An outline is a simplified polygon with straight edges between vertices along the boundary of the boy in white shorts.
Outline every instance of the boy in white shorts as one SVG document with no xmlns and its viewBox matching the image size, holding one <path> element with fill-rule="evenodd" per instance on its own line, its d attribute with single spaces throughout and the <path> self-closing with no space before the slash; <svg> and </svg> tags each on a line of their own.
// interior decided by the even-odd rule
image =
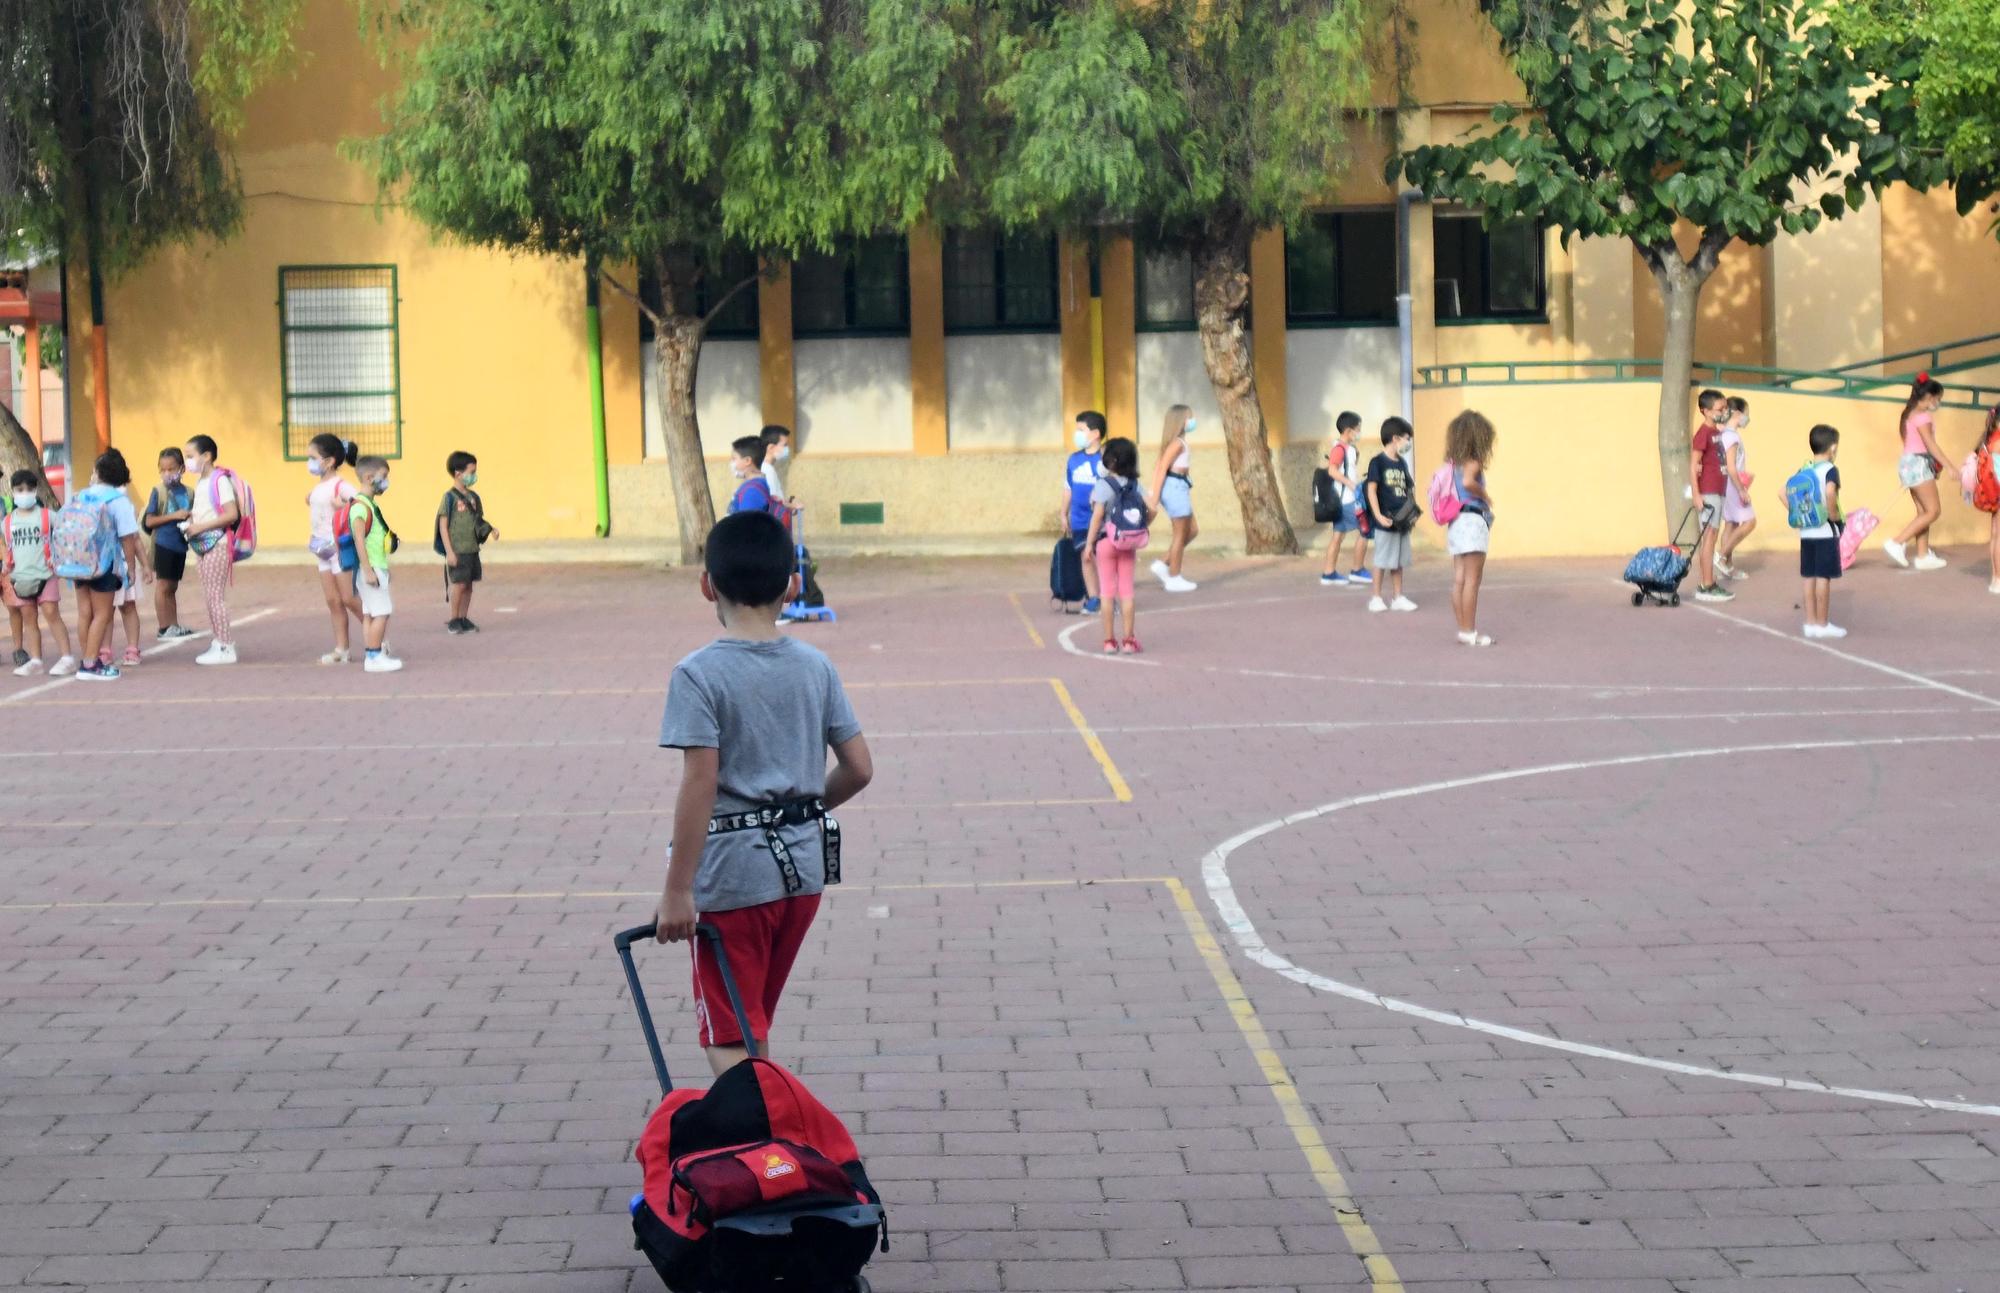
<svg viewBox="0 0 2000 1293">
<path fill-rule="evenodd" d="M 384 645 L 393 605 L 390 582 L 389 559 L 400 543 L 381 512 L 378 498 L 388 487 L 389 463 L 379 456 L 365 456 L 355 464 L 360 481 L 360 494 L 349 506 L 349 525 L 359 559 L 354 577 L 362 608 L 366 672 L 394 672 L 404 667 L 401 660 L 389 655 Z"/>
</svg>

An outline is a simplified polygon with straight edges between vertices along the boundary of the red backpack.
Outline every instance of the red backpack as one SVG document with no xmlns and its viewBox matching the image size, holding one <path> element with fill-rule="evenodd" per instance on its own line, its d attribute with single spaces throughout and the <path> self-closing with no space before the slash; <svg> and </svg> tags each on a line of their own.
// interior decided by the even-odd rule
<svg viewBox="0 0 2000 1293">
<path fill-rule="evenodd" d="M 720 1293 L 778 1288 L 848 1289 L 878 1246 L 887 1251 L 887 1222 L 847 1129 L 796 1077 L 771 1061 L 752 1058 L 729 1069 L 706 1091 L 679 1088 L 666 1095 L 647 1123 L 635 1152 L 643 1173 L 643 1193 L 630 1204 L 637 1247 L 646 1253 L 668 1288 L 676 1293 Z"/>
<path fill-rule="evenodd" d="M 1996 442 L 2000 442 L 2000 431 L 1993 436 L 1987 438 L 1976 452 L 1975 473 L 1970 501 L 1977 510 L 1991 514 L 2000 512 L 2000 477 L 1996 477 L 1994 457 Z"/>
</svg>

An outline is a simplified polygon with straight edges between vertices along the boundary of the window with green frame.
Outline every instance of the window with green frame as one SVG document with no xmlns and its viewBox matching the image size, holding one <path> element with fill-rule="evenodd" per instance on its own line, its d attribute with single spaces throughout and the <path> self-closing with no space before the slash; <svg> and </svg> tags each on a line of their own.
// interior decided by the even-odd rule
<svg viewBox="0 0 2000 1293">
<path fill-rule="evenodd" d="M 1546 314 L 1546 298 L 1543 229 L 1529 220 L 1506 221 L 1487 230 L 1479 213 L 1459 210 L 1438 210 L 1433 220 L 1436 287 L 1436 317 L 1438 322 L 1542 319 Z"/>
<path fill-rule="evenodd" d="M 719 298 L 758 273 L 757 258 L 748 251 L 732 248 L 725 250 L 714 265 L 703 268 L 691 302 L 682 303 L 683 307 L 705 316 Z M 705 333 L 705 339 L 727 340 L 758 339 L 760 326 L 758 291 L 754 284 L 734 293 L 710 321 Z M 649 271 L 641 275 L 639 292 L 644 300 L 657 311 L 661 306 L 660 287 L 657 275 Z M 676 277 L 693 272 L 694 256 L 684 255 L 671 258 Z M 641 343 L 653 338 L 651 320 L 641 311 Z"/>
<path fill-rule="evenodd" d="M 1314 214 L 1286 236 L 1287 321 L 1290 325 L 1308 327 L 1340 324 L 1393 322 L 1395 318 L 1396 235 L 1394 210 L 1366 210 Z"/>
<path fill-rule="evenodd" d="M 903 237 L 875 236 L 856 240 L 830 254 L 806 253 L 792 267 L 793 333 L 800 338 L 852 335 L 908 336 L 910 316 L 908 249 Z"/>
<path fill-rule="evenodd" d="M 946 332 L 1051 332 L 1059 330 L 1056 240 L 1051 235 L 1032 233 L 1005 235 L 986 230 L 947 230 L 943 246 L 943 283 Z"/>
<path fill-rule="evenodd" d="M 361 453 L 393 458 L 401 455 L 398 269 L 393 265 L 282 266 L 279 271 L 279 305 L 281 336 L 281 399 L 286 459 L 303 459 L 311 439 L 325 432 L 356 443 Z"/>
</svg>

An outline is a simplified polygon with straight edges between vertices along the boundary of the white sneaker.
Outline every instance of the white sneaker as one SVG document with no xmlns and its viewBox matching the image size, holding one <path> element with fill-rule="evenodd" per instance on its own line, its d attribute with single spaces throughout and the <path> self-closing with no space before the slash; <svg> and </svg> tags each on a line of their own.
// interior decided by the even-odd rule
<svg viewBox="0 0 2000 1293">
<path fill-rule="evenodd" d="M 318 660 L 319 665 L 339 665 L 349 663 L 351 659 L 351 655 L 348 649 L 335 649 L 323 654 Z"/>
<path fill-rule="evenodd" d="M 1150 570 L 1162 583 L 1170 588 L 1173 577 L 1170 572 L 1168 567 L 1164 560 L 1156 560 L 1151 563 Z"/>
<path fill-rule="evenodd" d="M 42 661 L 38 658 L 32 658 L 12 670 L 13 675 L 19 677 L 30 677 L 42 673 L 44 668 Z"/>
<path fill-rule="evenodd" d="M 1493 639 L 1489 636 L 1474 631 L 1470 632 L 1461 632 L 1457 634 L 1458 641 L 1464 645 L 1476 647 L 1484 647 L 1492 645 Z"/>
<path fill-rule="evenodd" d="M 60 677 L 72 675 L 78 671 L 78 661 L 73 655 L 63 655 L 48 672 L 51 677 Z"/>
<path fill-rule="evenodd" d="M 1190 592 L 1197 589 L 1198 584 L 1182 576 L 1169 576 L 1164 582 L 1165 591 L 1176 593 Z"/>
<path fill-rule="evenodd" d="M 1418 608 L 1417 604 L 1404 596 L 1398 596 L 1388 604 L 1390 610 L 1400 612 L 1415 612 Z"/>
<path fill-rule="evenodd" d="M 1388 610 L 1388 605 L 1380 596 L 1375 596 L 1370 599 L 1367 608 L 1370 613 L 1379 613 Z"/>
<path fill-rule="evenodd" d="M 212 643 L 203 653 L 196 657 L 195 664 L 203 666 L 211 666 L 232 665 L 237 663 L 237 653 L 233 644 Z"/>
<path fill-rule="evenodd" d="M 1817 639 L 1825 636 L 1821 626 L 1807 622 L 1802 628 L 1802 635 L 1808 639 Z"/>
<path fill-rule="evenodd" d="M 1819 635 L 1823 638 L 1838 639 L 1846 637 L 1849 632 L 1843 627 L 1829 623 L 1820 627 Z"/>
<path fill-rule="evenodd" d="M 1910 562 L 1906 554 L 1905 545 L 1892 539 L 1883 543 L 1883 549 L 1893 563 L 1902 568 L 1909 568 Z"/>
<path fill-rule="evenodd" d="M 1927 571 L 1942 569 L 1948 565 L 1948 561 L 1932 551 L 1915 558 L 1912 564 L 1913 568 L 1918 570 Z"/>
<path fill-rule="evenodd" d="M 374 656 L 366 658 L 364 664 L 364 671 L 370 673 L 383 673 L 399 671 L 404 667 L 402 660 L 379 654 Z"/>
<path fill-rule="evenodd" d="M 2000 595 L 2000 579 L 1996 579 L 1989 583 L 1988 593 L 1996 595 Z"/>
</svg>

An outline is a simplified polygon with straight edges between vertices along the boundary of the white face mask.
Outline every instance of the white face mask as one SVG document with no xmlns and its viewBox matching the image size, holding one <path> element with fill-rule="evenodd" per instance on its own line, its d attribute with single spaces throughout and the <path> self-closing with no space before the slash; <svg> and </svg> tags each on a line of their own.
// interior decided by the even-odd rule
<svg viewBox="0 0 2000 1293">
<path fill-rule="evenodd" d="M 389 485 L 389 480 L 387 476 L 378 476 L 371 482 L 377 494 L 385 493 Z"/>
<path fill-rule="evenodd" d="M 37 494 L 32 492 L 26 493 L 17 492 L 13 494 L 14 507 L 24 509 L 37 507 L 39 503 L 39 498 Z"/>
<path fill-rule="evenodd" d="M 731 468 L 733 477 L 740 480 L 748 477 L 752 473 L 743 459 L 732 459 Z"/>
<path fill-rule="evenodd" d="M 1079 451 L 1087 450 L 1090 442 L 1090 435 L 1088 431 L 1081 429 L 1076 429 L 1073 434 L 1073 442 Z"/>
<path fill-rule="evenodd" d="M 326 464 L 320 459 L 308 459 L 307 468 L 310 474 L 315 477 L 323 477 L 326 473 Z"/>
<path fill-rule="evenodd" d="M 783 461 L 788 460 L 791 455 L 790 446 L 780 445 L 775 448 L 774 454 L 776 461 Z"/>
</svg>

